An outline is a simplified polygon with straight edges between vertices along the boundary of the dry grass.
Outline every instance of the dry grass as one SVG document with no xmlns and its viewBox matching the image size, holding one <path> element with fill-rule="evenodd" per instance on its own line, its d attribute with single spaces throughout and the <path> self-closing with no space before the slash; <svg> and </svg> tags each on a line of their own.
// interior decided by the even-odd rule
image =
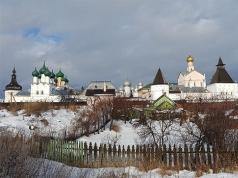
<svg viewBox="0 0 238 178">
<path fill-rule="evenodd" d="M 121 129 L 120 126 L 114 123 L 113 123 L 111 127 L 111 131 L 112 130 L 116 132 L 120 132 Z"/>
<path fill-rule="evenodd" d="M 62 109 L 62 108 L 70 110 L 74 112 L 78 110 L 80 106 L 73 103 L 68 103 L 62 104 L 64 103 L 59 104 L 47 102 L 37 102 L 33 103 L 34 102 L 30 103 L 11 103 L 7 106 L 4 107 L 2 106 L 1 105 L 2 109 L 6 109 L 11 112 L 15 115 L 17 115 L 17 111 L 24 110 L 27 115 L 33 115 L 40 116 L 42 112 L 46 112 L 46 111 L 54 109 L 57 110 Z"/>
<path fill-rule="evenodd" d="M 44 125 L 46 128 L 49 124 L 49 122 L 44 118 L 40 120 Z"/>
</svg>

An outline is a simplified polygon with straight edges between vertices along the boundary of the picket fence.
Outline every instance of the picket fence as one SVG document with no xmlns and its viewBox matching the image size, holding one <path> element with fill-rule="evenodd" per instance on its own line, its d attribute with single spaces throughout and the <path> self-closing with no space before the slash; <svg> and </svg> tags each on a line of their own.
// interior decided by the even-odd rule
<svg viewBox="0 0 238 178">
<path fill-rule="evenodd" d="M 204 145 L 199 147 L 191 145 L 189 146 L 185 145 L 177 147 L 175 145 L 171 146 L 171 145 L 159 147 L 152 145 L 134 145 L 130 146 L 105 144 L 96 145 L 98 144 L 86 143 L 76 141 L 54 140 L 35 141 L 31 143 L 31 152 L 32 156 L 39 157 L 64 163 L 68 165 L 82 167 L 117 167 L 124 166 L 147 167 L 154 168 L 162 166 L 169 168 L 183 170 L 181 169 L 194 170 L 203 167 L 203 168 L 212 169 L 224 168 L 236 165 L 238 165 L 238 147 L 234 148 L 231 150 L 218 150 L 208 145 Z"/>
</svg>

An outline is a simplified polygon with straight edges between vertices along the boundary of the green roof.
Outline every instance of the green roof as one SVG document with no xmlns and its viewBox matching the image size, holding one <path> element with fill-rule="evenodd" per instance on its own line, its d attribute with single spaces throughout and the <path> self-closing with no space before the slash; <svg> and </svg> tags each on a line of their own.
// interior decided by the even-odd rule
<svg viewBox="0 0 238 178">
<path fill-rule="evenodd" d="M 51 73 L 47 67 L 44 73 L 44 75 L 50 77 Z"/>
<path fill-rule="evenodd" d="M 38 77 L 39 75 L 39 73 L 37 69 L 35 67 L 35 69 L 32 73 L 33 78 L 34 77 Z"/>
<path fill-rule="evenodd" d="M 53 69 L 50 76 L 50 78 L 55 78 L 55 73 L 54 75 Z"/>
<path fill-rule="evenodd" d="M 66 78 L 64 78 L 65 82 L 68 83 L 70 81 Z"/>
<path fill-rule="evenodd" d="M 44 73 L 48 70 L 47 69 L 45 65 L 45 61 L 42 67 L 39 71 L 40 74 L 46 74 Z"/>
<path fill-rule="evenodd" d="M 60 69 L 59 71 L 56 75 L 56 78 L 60 78 L 59 77 L 63 78 L 64 76 L 64 75 Z"/>
</svg>

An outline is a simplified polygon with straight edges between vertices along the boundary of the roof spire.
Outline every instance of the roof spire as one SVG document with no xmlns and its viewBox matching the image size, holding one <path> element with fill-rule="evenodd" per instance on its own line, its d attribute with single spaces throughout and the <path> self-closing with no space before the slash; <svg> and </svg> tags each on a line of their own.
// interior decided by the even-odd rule
<svg viewBox="0 0 238 178">
<path fill-rule="evenodd" d="M 224 66 L 225 66 L 225 65 L 222 60 L 220 56 L 219 58 L 217 66 L 216 64 L 217 67 Z"/>
<path fill-rule="evenodd" d="M 22 90 L 22 86 L 19 85 L 16 79 L 16 74 L 15 65 L 12 71 L 11 81 L 5 88 L 5 90 Z"/>
<path fill-rule="evenodd" d="M 166 84 L 168 83 L 166 82 L 164 77 L 160 68 L 159 68 L 157 73 L 154 79 L 153 84 L 153 85 Z"/>
</svg>

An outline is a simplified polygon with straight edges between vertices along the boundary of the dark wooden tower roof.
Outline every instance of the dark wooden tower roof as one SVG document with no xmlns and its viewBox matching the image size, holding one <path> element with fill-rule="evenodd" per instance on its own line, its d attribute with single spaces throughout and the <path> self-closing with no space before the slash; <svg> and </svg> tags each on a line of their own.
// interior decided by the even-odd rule
<svg viewBox="0 0 238 178">
<path fill-rule="evenodd" d="M 166 82 L 164 77 L 160 68 L 159 69 L 154 79 L 153 84 L 154 85 L 167 84 L 167 82 Z"/>
<path fill-rule="evenodd" d="M 217 68 L 215 74 L 214 74 L 210 83 L 210 84 L 217 83 L 234 83 L 233 79 L 232 79 L 228 73 L 225 68 L 225 64 L 223 62 L 221 58 L 220 57 L 217 66 L 216 64 Z"/>
<path fill-rule="evenodd" d="M 16 73 L 15 66 L 12 72 L 11 82 L 7 85 L 6 84 L 5 90 L 22 90 L 22 86 L 18 84 L 17 80 L 16 79 Z"/>
</svg>

